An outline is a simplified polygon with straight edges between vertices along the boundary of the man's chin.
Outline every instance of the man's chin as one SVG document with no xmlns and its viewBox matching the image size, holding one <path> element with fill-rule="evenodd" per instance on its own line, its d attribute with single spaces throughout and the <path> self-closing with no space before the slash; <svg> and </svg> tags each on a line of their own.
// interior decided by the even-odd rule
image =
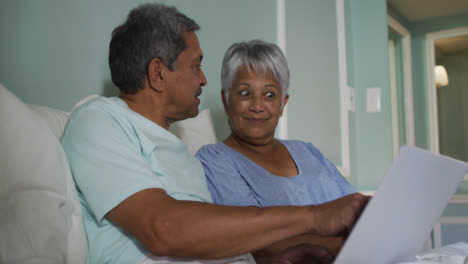
<svg viewBox="0 0 468 264">
<path fill-rule="evenodd" d="M 196 117 L 199 113 L 199 111 L 198 106 L 197 108 L 192 110 L 193 111 L 190 111 L 187 117 L 188 118 L 192 118 Z"/>
</svg>

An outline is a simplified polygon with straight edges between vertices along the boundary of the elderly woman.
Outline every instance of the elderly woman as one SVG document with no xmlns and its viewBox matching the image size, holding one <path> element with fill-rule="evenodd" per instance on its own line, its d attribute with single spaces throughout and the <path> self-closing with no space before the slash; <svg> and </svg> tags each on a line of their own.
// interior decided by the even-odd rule
<svg viewBox="0 0 468 264">
<path fill-rule="evenodd" d="M 289 99 L 288 90 L 290 77 L 287 62 L 280 49 L 275 45 L 258 40 L 233 44 L 227 51 L 223 61 L 221 77 L 222 83 L 221 97 L 232 133 L 222 142 L 202 147 L 196 155 L 202 163 L 208 180 L 208 186 L 215 203 L 227 205 L 252 206 L 309 205 L 327 202 L 355 192 L 354 188 L 347 182 L 332 163 L 324 157 L 320 151 L 311 144 L 296 140 L 281 140 L 274 137 L 277 124 Z M 343 238 L 325 238 L 305 236 L 281 243 L 264 250 L 262 254 L 271 255 L 286 247 L 305 242 L 323 245 L 336 254 L 342 244 Z"/>
</svg>

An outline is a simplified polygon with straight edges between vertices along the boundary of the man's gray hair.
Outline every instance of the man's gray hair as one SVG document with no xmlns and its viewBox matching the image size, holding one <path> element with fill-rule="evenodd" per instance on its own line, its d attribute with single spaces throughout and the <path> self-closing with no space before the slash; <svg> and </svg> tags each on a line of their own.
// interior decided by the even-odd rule
<svg viewBox="0 0 468 264">
<path fill-rule="evenodd" d="M 122 92 L 133 94 L 143 87 L 143 80 L 147 73 L 147 68 L 150 61 L 154 58 L 158 58 L 173 72 L 177 66 L 175 63 L 177 58 L 186 48 L 186 44 L 184 36 L 184 32 L 192 32 L 197 31 L 200 27 L 196 22 L 178 11 L 176 7 L 171 7 L 161 4 L 152 3 L 138 6 L 130 12 L 125 22 L 113 30 L 109 50 L 109 63 L 113 82 Z"/>
<path fill-rule="evenodd" d="M 238 71 L 244 68 L 257 74 L 272 74 L 282 91 L 282 98 L 283 100 L 288 93 L 290 78 L 289 68 L 285 57 L 283 53 L 277 45 L 260 40 L 253 40 L 246 42 L 241 42 L 233 44 L 226 52 L 222 63 L 221 78 L 222 90 L 227 101 L 228 100 L 231 87 Z"/>
</svg>

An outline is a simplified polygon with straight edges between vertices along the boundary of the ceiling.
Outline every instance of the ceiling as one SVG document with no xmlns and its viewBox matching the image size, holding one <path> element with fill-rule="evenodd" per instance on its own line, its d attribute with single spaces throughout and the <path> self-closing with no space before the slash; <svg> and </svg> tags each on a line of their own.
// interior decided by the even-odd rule
<svg viewBox="0 0 468 264">
<path fill-rule="evenodd" d="M 393 9 L 395 10 L 410 22 L 417 22 L 438 17 L 464 13 L 468 13 L 468 0 L 387 0 L 387 4 Z M 468 51 L 468 35 L 436 40 L 434 44 L 436 47 L 436 53 L 441 56 L 464 51 Z"/>
<path fill-rule="evenodd" d="M 388 5 L 394 9 L 409 21 L 414 22 L 433 18 L 441 16 L 445 16 L 468 12 L 468 0 L 387 0 Z"/>
<path fill-rule="evenodd" d="M 437 51 L 441 56 L 450 54 L 460 52 L 468 51 L 468 35 L 462 35 L 464 36 L 460 36 L 449 38 L 439 39 L 435 40 L 434 44 L 437 49 Z"/>
</svg>

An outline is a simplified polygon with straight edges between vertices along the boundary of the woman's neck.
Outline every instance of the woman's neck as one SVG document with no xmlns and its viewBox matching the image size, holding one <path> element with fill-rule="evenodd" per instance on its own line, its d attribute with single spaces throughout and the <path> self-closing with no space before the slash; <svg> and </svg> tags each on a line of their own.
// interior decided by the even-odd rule
<svg viewBox="0 0 468 264">
<path fill-rule="evenodd" d="M 232 134 L 224 140 L 223 143 L 232 148 L 242 153 L 262 154 L 266 154 L 274 152 L 274 151 L 277 146 L 278 141 L 275 139 L 273 137 L 267 140 L 263 140 L 260 142 L 253 142 L 244 139 L 234 134 Z"/>
</svg>

